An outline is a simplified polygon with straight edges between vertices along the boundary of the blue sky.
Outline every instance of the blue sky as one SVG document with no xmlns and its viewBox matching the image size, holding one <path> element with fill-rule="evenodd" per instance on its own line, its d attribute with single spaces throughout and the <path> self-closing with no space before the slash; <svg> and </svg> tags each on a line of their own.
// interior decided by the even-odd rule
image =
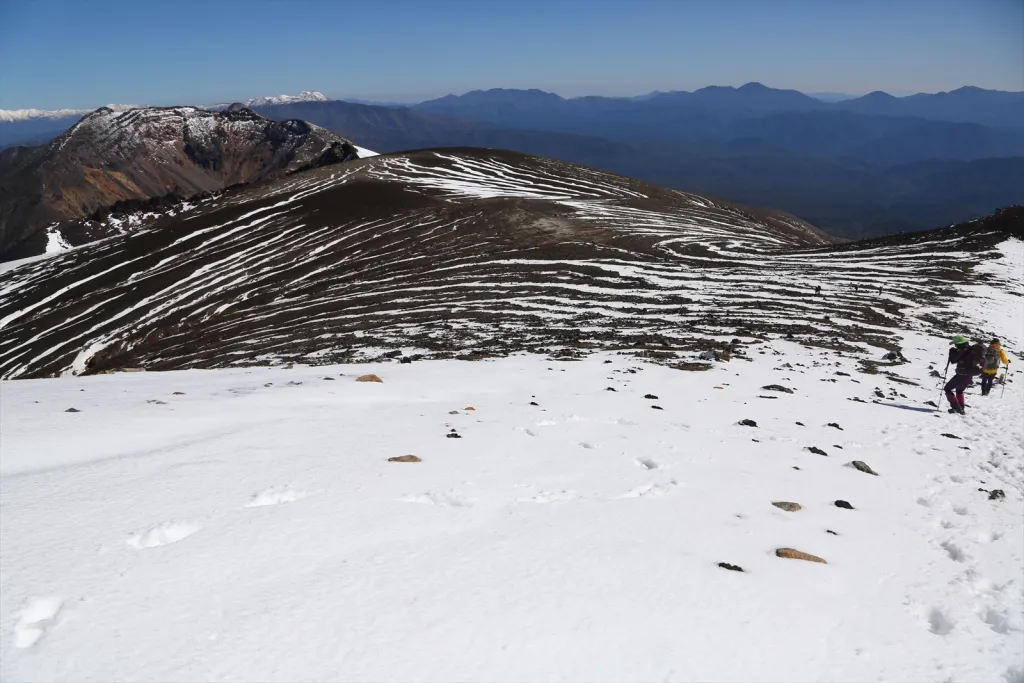
<svg viewBox="0 0 1024 683">
<path fill-rule="evenodd" d="M 311 89 L 339 98 L 412 101 L 479 88 L 540 88 L 568 96 L 585 94 L 632 95 L 657 90 L 690 90 L 709 85 L 739 85 L 751 81 L 808 92 L 835 91 L 859 94 L 879 89 L 898 94 L 947 90 L 966 85 L 1024 91 L 1024 0 L 203 0 L 0 0 L 0 108 L 92 107 L 108 103 L 155 104 L 210 103 Z"/>
</svg>

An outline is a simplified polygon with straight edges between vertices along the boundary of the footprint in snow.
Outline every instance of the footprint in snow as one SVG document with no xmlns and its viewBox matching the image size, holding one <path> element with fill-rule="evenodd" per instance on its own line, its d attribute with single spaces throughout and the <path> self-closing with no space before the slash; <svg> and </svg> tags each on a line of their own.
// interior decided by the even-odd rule
<svg viewBox="0 0 1024 683">
<path fill-rule="evenodd" d="M 955 628 L 955 623 L 945 614 L 941 608 L 935 607 L 929 612 L 928 619 L 929 630 L 934 634 L 941 636 L 945 636 L 952 632 Z"/>
<path fill-rule="evenodd" d="M 429 491 L 422 494 L 412 495 L 408 495 L 400 499 L 404 502 L 434 505 L 445 507 L 471 507 L 472 503 L 468 500 L 452 493 L 438 493 Z"/>
<path fill-rule="evenodd" d="M 677 480 L 673 479 L 666 482 L 660 482 L 648 483 L 637 487 L 617 497 L 618 499 L 658 496 L 664 495 L 670 492 L 678 484 Z"/>
<path fill-rule="evenodd" d="M 286 486 L 273 486 L 254 494 L 244 507 L 258 507 L 275 505 L 297 501 L 307 496 L 306 492 Z"/>
<path fill-rule="evenodd" d="M 962 563 L 969 559 L 967 554 L 958 546 L 954 543 L 950 541 L 946 541 L 940 544 L 951 560 Z"/>
<path fill-rule="evenodd" d="M 133 535 L 125 542 L 130 546 L 139 550 L 157 547 L 178 542 L 199 531 L 201 527 L 197 525 L 173 522 L 165 522 Z"/>
<path fill-rule="evenodd" d="M 28 598 L 17 613 L 18 620 L 14 628 L 13 646 L 20 649 L 29 648 L 37 643 L 55 623 L 57 617 L 63 605 L 63 599 L 52 596 L 44 597 L 34 596 Z"/>
<path fill-rule="evenodd" d="M 635 462 L 640 466 L 647 470 L 651 470 L 658 469 L 659 465 L 653 460 L 648 458 L 638 458 Z"/>
<path fill-rule="evenodd" d="M 564 490 L 560 491 L 542 491 L 532 497 L 526 498 L 520 498 L 516 501 L 523 503 L 532 503 L 543 504 L 578 499 L 581 497 L 571 490 Z"/>
</svg>

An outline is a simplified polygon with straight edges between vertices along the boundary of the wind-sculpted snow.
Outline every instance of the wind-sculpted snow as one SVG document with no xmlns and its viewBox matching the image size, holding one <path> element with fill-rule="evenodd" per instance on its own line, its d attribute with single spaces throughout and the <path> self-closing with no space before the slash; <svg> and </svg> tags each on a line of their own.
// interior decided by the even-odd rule
<svg viewBox="0 0 1024 683">
<path fill-rule="evenodd" d="M 836 348 L 867 343 L 898 349 L 897 329 L 911 327 L 944 332 L 958 286 L 994 277 L 972 266 L 1000 256 L 997 246 L 1005 235 L 981 228 L 936 233 L 920 238 L 835 246 L 828 237 L 791 217 L 757 212 L 582 167 L 505 152 L 453 149 L 388 155 L 306 172 L 225 194 L 136 233 L 109 239 L 0 273 L 0 377 L 35 377 L 133 367 L 156 369 L 229 366 L 278 361 L 337 362 L 374 357 L 390 348 L 415 348 L 427 357 L 474 351 L 502 354 L 526 348 L 570 356 L 593 347 L 693 351 L 770 332 L 788 334 L 809 344 Z"/>
</svg>

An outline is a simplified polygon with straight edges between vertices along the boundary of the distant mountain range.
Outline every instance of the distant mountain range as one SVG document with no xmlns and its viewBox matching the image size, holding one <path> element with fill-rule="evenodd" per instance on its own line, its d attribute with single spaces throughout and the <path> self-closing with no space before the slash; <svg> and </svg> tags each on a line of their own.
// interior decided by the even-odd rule
<svg viewBox="0 0 1024 683">
<path fill-rule="evenodd" d="M 932 227 L 970 219 L 1006 205 L 1024 202 L 1024 93 L 965 87 L 951 92 L 895 97 L 879 92 L 849 99 L 770 88 L 756 82 L 736 88 L 715 86 L 693 91 L 658 92 L 635 98 L 591 97 L 566 98 L 539 90 L 496 89 L 442 97 L 406 107 L 330 101 L 317 92 L 248 100 L 252 107 L 272 120 L 298 119 L 319 125 L 383 153 L 443 146 L 471 146 L 508 149 L 593 166 L 664 185 L 752 205 L 786 210 L 836 235 L 854 238 Z M 0 123 L 0 148 L 19 138 L 38 143 L 53 137 L 60 118 Z"/>
</svg>

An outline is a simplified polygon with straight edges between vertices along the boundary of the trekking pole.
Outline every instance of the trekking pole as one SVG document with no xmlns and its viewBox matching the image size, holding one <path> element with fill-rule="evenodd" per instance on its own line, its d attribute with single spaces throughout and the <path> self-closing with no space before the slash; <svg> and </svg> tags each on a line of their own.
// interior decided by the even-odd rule
<svg viewBox="0 0 1024 683">
<path fill-rule="evenodd" d="M 1001 399 L 1004 393 L 1005 393 L 1006 379 L 1008 368 L 1008 363 L 1004 368 L 1002 380 L 1002 386 L 1000 394 Z"/>
<path fill-rule="evenodd" d="M 947 359 L 947 363 L 943 375 L 942 382 L 940 385 L 940 395 L 936 406 L 941 405 L 943 390 L 946 382 L 946 378 L 948 373 L 949 362 Z M 938 410 L 938 407 L 935 408 Z"/>
</svg>

